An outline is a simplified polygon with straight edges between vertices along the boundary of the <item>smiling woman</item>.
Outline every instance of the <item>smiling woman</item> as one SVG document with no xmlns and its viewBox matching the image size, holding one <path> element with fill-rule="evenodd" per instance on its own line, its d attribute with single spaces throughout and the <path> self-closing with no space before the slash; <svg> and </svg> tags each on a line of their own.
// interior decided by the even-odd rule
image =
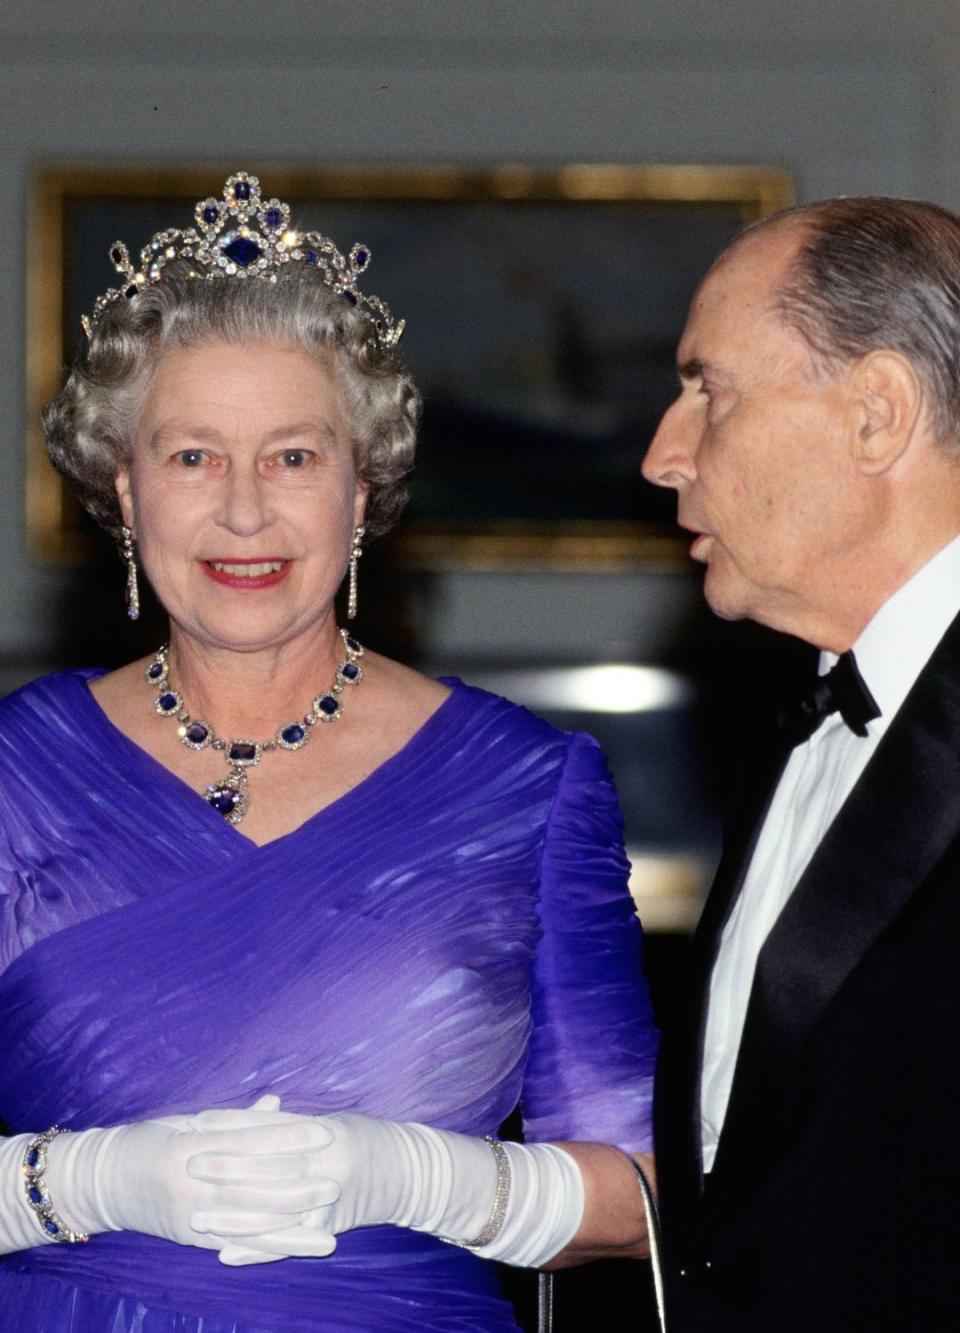
<svg viewBox="0 0 960 1333">
<path fill-rule="evenodd" d="M 330 366 L 303 349 L 283 343 L 252 341 L 237 345 L 219 341 L 171 351 L 160 362 L 143 400 L 131 456 L 117 471 L 117 488 L 123 521 L 136 534 L 140 554 L 157 595 L 179 629 L 205 649 L 280 649 L 297 640 L 317 660 L 329 638 L 326 622 L 347 564 L 354 533 L 364 523 L 368 486 L 358 472 L 341 396 Z M 250 594 L 237 615 L 236 589 Z"/>
<path fill-rule="evenodd" d="M 116 245 L 124 288 L 97 301 L 83 358 L 44 418 L 52 457 L 94 517 L 122 543 L 133 603 L 141 569 L 170 618 L 169 643 L 116 671 L 69 671 L 29 686 L 0 704 L 0 1043 L 0 1113 L 15 1132 L 0 1148 L 0 1310 L 19 1333 L 86 1333 L 93 1329 L 190 1333 L 316 1329 L 351 1332 L 516 1329 L 484 1257 L 533 1268 L 646 1250 L 644 1213 L 630 1153 L 647 1163 L 654 1045 L 615 794 L 595 742 L 557 731 L 500 698 L 455 681 L 432 681 L 366 649 L 335 620 L 334 596 L 348 569 L 353 603 L 361 542 L 397 517 L 412 456 L 419 397 L 395 358 L 401 324 L 356 285 L 370 252 L 290 230 L 287 206 L 261 199 L 257 179 L 238 172 L 219 199 L 199 201 L 196 227 L 153 237 L 138 271 Z M 529 1144 L 491 1138 L 521 1099 Z"/>
</svg>

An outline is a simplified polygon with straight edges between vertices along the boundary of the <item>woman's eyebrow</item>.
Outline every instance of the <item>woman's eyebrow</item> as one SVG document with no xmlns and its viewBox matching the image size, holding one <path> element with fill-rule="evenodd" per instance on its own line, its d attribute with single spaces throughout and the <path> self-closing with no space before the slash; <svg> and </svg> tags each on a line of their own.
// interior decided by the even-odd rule
<svg viewBox="0 0 960 1333">
<path fill-rule="evenodd" d="M 148 448 L 153 452 L 159 452 L 173 442 L 189 441 L 199 443 L 222 444 L 225 436 L 214 426 L 191 422 L 187 419 L 171 419 L 157 427 L 148 441 Z M 261 444 L 271 444 L 287 439 L 299 439 L 309 437 L 323 444 L 335 443 L 337 438 L 334 428 L 326 422 L 314 419 L 285 423 L 271 430 L 263 437 Z"/>
<path fill-rule="evenodd" d="M 263 438 L 262 443 L 268 444 L 287 439 L 311 437 L 323 443 L 336 443 L 337 437 L 335 430 L 331 425 L 324 421 L 313 419 L 282 425 L 268 432 Z"/>
<path fill-rule="evenodd" d="M 152 452 L 158 452 L 173 441 L 191 440 L 201 443 L 219 443 L 222 437 L 215 427 L 192 423 L 187 420 L 174 419 L 163 423 L 154 430 L 148 441 L 148 449 Z"/>
</svg>

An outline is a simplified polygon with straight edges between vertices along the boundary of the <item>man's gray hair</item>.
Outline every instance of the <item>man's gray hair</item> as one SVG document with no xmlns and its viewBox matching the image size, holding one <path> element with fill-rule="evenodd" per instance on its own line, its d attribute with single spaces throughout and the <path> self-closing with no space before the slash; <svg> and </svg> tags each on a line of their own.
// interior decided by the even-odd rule
<svg viewBox="0 0 960 1333">
<path fill-rule="evenodd" d="M 788 223 L 799 223 L 804 233 L 798 256 L 780 291 L 778 304 L 785 323 L 800 333 L 826 371 L 855 360 L 874 349 L 896 350 L 911 361 L 922 383 L 934 428 L 940 440 L 960 439 L 960 217 L 933 203 L 885 197 L 852 197 L 826 200 L 787 210 L 754 225 L 750 232 Z"/>
</svg>

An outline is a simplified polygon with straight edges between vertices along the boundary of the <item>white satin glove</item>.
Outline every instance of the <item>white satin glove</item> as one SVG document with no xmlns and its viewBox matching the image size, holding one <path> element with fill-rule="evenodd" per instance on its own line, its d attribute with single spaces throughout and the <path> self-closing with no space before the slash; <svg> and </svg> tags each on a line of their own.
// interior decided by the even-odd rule
<svg viewBox="0 0 960 1333">
<path fill-rule="evenodd" d="M 314 1171 L 311 1155 L 330 1142 L 331 1134 L 316 1119 L 279 1112 L 279 1099 L 267 1096 L 248 1109 L 206 1111 L 57 1136 L 48 1146 L 45 1179 L 56 1211 L 73 1230 L 89 1233 L 129 1230 L 218 1251 L 242 1236 L 247 1251 L 244 1263 L 267 1262 L 292 1255 L 328 1253 L 333 1245 L 323 1233 L 302 1224 L 312 1211 L 330 1202 L 337 1189 Z M 24 1189 L 19 1168 L 30 1134 L 3 1143 L 3 1208 L 0 1220 L 0 1241 L 7 1250 L 42 1244 L 45 1236 L 23 1198 L 7 1197 Z M 204 1183 L 187 1173 L 187 1161 L 198 1153 L 219 1164 L 216 1184 Z M 4 1159 L 15 1153 L 13 1172 Z"/>
<path fill-rule="evenodd" d="M 337 1184 L 337 1201 L 314 1210 L 309 1221 L 332 1242 L 336 1234 L 364 1226 L 391 1224 L 431 1233 L 445 1239 L 468 1241 L 482 1234 L 491 1217 L 497 1183 L 497 1163 L 490 1145 L 479 1139 L 418 1124 L 405 1124 L 345 1112 L 315 1119 L 332 1137 L 329 1145 L 310 1155 L 312 1167 Z M 570 1155 L 552 1144 L 523 1145 L 504 1143 L 513 1179 L 503 1224 L 493 1241 L 474 1252 L 518 1266 L 539 1267 L 565 1247 L 576 1233 L 583 1215 L 584 1191 L 580 1168 Z M 210 1184 L 221 1178 L 218 1160 L 207 1156 L 191 1159 L 187 1171 Z M 247 1262 L 248 1247 L 242 1243 L 224 1248 L 220 1258 L 227 1264 Z"/>
</svg>

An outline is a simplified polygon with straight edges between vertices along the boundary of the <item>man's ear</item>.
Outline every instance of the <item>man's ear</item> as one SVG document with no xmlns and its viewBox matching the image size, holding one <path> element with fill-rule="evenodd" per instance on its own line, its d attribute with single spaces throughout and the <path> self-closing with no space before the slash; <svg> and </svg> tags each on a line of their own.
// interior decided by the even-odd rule
<svg viewBox="0 0 960 1333">
<path fill-rule="evenodd" d="M 117 472 L 114 483 L 120 506 L 123 524 L 133 531 L 134 525 L 134 509 L 130 479 L 130 473 L 128 464 L 121 464 Z"/>
<path fill-rule="evenodd" d="M 908 449 L 916 431 L 924 405 L 923 387 L 911 360 L 896 351 L 879 349 L 866 354 L 850 371 L 850 380 L 855 399 L 856 413 L 855 463 L 863 475 L 879 475 L 889 470 Z"/>
</svg>

